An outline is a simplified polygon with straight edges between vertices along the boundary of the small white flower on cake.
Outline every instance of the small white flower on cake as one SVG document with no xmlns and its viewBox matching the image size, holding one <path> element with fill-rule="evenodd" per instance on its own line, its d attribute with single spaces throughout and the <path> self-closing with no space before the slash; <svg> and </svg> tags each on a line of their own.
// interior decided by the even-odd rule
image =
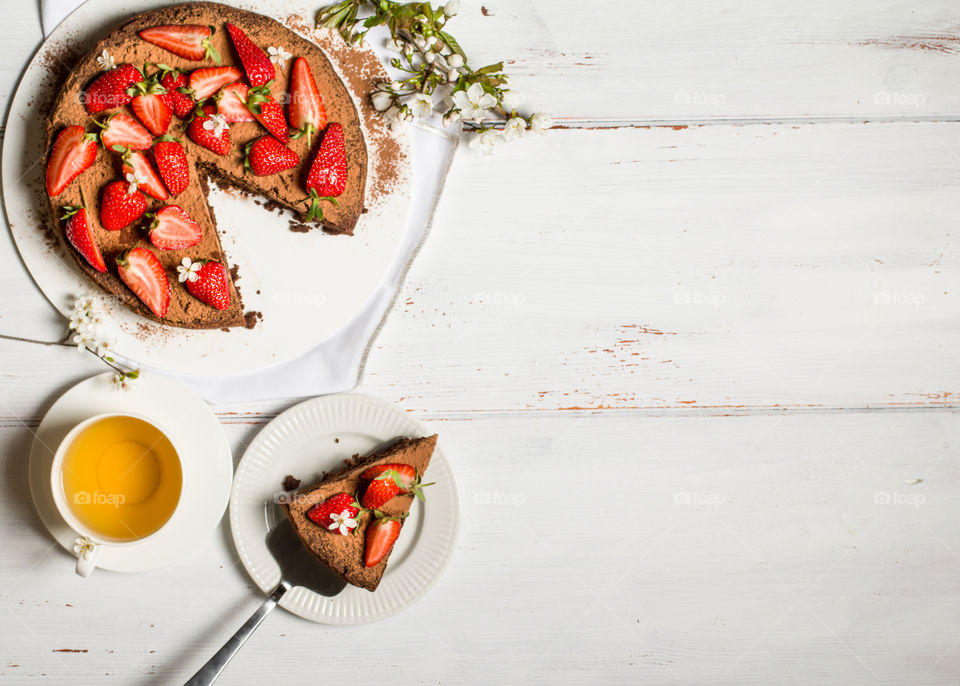
<svg viewBox="0 0 960 686">
<path fill-rule="evenodd" d="M 331 531 L 338 530 L 341 535 L 346 535 L 357 526 L 357 521 L 350 516 L 350 511 L 346 509 L 339 514 L 333 513 L 330 514 L 331 524 L 327 527 Z"/>
<path fill-rule="evenodd" d="M 105 48 L 97 58 L 97 63 L 100 69 L 104 71 L 109 71 L 117 67 L 114 59 Z"/>
<path fill-rule="evenodd" d="M 130 196 L 137 191 L 140 180 L 134 173 L 125 173 L 125 178 L 129 185 L 128 186 L 127 192 Z"/>
<path fill-rule="evenodd" d="M 207 120 L 203 122 L 203 128 L 214 133 L 215 136 L 220 137 L 224 131 L 230 128 L 228 122 L 222 114 L 217 113 L 215 114 L 211 114 Z"/>
<path fill-rule="evenodd" d="M 469 145 L 471 149 L 481 152 L 486 155 L 492 153 L 496 145 L 503 141 L 503 135 L 495 129 L 486 129 L 473 137 L 470 141 Z"/>
<path fill-rule="evenodd" d="M 269 46 L 267 52 L 268 52 L 270 61 L 283 69 L 286 61 L 290 59 L 292 55 L 281 46 L 276 47 L 274 46 Z"/>
<path fill-rule="evenodd" d="M 183 283 L 188 281 L 192 282 L 196 282 L 198 278 L 198 273 L 202 266 L 201 262 L 194 262 L 188 257 L 184 257 L 181 262 L 177 267 L 179 283 Z"/>
<path fill-rule="evenodd" d="M 496 96 L 486 92 L 479 83 L 474 83 L 465 91 L 461 90 L 453 94 L 453 102 L 461 112 L 461 116 L 464 120 L 473 121 L 481 121 L 488 113 L 489 108 L 497 104 Z"/>
<path fill-rule="evenodd" d="M 429 117 L 433 112 L 433 100 L 431 96 L 423 93 L 418 93 L 410 98 L 407 103 L 410 110 L 415 117 L 424 118 Z"/>
<path fill-rule="evenodd" d="M 546 130 L 553 126 L 553 120 L 548 114 L 540 112 L 533 114 L 530 120 L 530 127 L 533 132 L 541 134 Z"/>
<path fill-rule="evenodd" d="M 521 136 L 527 128 L 527 121 L 520 117 L 512 117 L 505 123 L 503 133 L 504 139 L 508 141 L 512 140 Z"/>
</svg>

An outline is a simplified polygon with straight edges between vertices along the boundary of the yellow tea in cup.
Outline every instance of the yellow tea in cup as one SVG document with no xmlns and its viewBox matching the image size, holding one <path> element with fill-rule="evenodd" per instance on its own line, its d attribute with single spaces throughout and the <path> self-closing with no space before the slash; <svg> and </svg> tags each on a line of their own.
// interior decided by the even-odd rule
<svg viewBox="0 0 960 686">
<path fill-rule="evenodd" d="M 66 449 L 61 470 L 61 482 L 65 501 L 73 516 L 96 536 L 106 541 L 131 541 L 146 537 L 160 529 L 171 517 L 179 501 L 182 483 L 182 469 L 176 450 L 167 437 L 150 423 L 132 416 L 110 416 L 97 421 L 79 432 Z"/>
</svg>

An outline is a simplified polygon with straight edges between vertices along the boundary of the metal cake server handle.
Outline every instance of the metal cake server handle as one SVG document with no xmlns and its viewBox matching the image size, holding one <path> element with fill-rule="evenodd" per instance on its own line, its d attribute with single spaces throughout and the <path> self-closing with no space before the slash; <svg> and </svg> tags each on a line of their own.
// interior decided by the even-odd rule
<svg viewBox="0 0 960 686">
<path fill-rule="evenodd" d="M 215 681 L 220 675 L 229 662 L 272 610 L 276 607 L 283 596 L 291 587 L 286 581 L 282 580 L 269 596 L 253 614 L 224 645 L 217 653 L 186 682 L 185 686 L 207 686 Z"/>
</svg>

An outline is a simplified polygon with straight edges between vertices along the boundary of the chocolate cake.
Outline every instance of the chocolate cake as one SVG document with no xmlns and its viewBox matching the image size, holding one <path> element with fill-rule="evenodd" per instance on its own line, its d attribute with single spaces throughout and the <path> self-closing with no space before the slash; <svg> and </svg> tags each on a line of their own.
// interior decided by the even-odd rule
<svg viewBox="0 0 960 686">
<path fill-rule="evenodd" d="M 98 145 L 95 161 L 61 193 L 49 199 L 53 221 L 58 224 L 57 234 L 63 237 L 63 207 L 81 205 L 81 190 L 87 206 L 93 241 L 98 245 L 107 269 L 99 272 L 76 249 L 66 246 L 82 270 L 101 287 L 141 315 L 168 325 L 187 328 L 226 328 L 246 325 L 242 302 L 231 272 L 229 280 L 229 306 L 219 310 L 193 296 L 178 279 L 177 267 L 183 259 L 218 261 L 230 270 L 229 255 L 225 255 L 206 196 L 208 177 L 262 198 L 270 205 L 287 208 L 306 216 L 311 204 L 304 182 L 324 132 L 314 134 L 308 146 L 307 137 L 291 138 L 286 145 L 300 157 L 297 166 L 265 176 L 256 176 L 244 167 L 246 145 L 268 134 L 257 120 L 229 124 L 231 148 L 228 154 L 221 157 L 187 137 L 187 118 L 174 117 L 167 132 L 182 142 L 189 164 L 189 186 L 164 202 L 148 197 L 147 212 L 155 212 L 165 205 L 179 205 L 200 227 L 203 237 L 197 245 L 179 249 L 159 249 L 150 243 L 144 230 L 151 222 L 147 217 L 115 232 L 104 229 L 100 222 L 101 193 L 109 182 L 121 179 L 119 155 Z M 156 72 L 158 63 L 172 67 L 187 75 L 199 68 L 218 66 L 210 57 L 199 61 L 186 59 L 140 38 L 138 31 L 161 25 L 209 25 L 215 30 L 208 42 L 222 58 L 221 65 L 243 67 L 225 26 L 229 23 L 239 27 L 264 52 L 270 47 L 283 48 L 291 57 L 282 60 L 268 89 L 280 104 L 286 101 L 292 64 L 298 56 L 306 59 L 326 109 L 327 121 L 342 125 L 348 180 L 336 203 L 322 200 L 322 228 L 329 233 L 352 234 L 364 207 L 367 178 L 367 150 L 357 110 L 347 88 L 322 50 L 269 17 L 216 3 L 198 2 L 167 7 L 135 16 L 104 38 L 84 57 L 77 62 L 62 87 L 46 122 L 48 151 L 59 133 L 70 125 L 82 125 L 92 135 L 99 131 L 92 119 L 102 120 L 118 110 L 133 116 L 130 104 L 92 115 L 85 110 L 84 93 L 103 71 L 97 60 L 106 52 L 118 65 L 130 64 Z M 133 246 L 146 247 L 156 255 L 166 273 L 172 297 L 164 317 L 158 318 L 119 278 L 115 258 Z M 320 249 L 315 242 L 303 245 L 305 250 Z M 220 226 L 220 231 L 229 232 L 229 226 Z"/>
<path fill-rule="evenodd" d="M 371 512 L 362 512 L 358 517 L 358 525 L 350 534 L 343 535 L 320 526 L 307 517 L 307 512 L 316 505 L 339 493 L 355 494 L 362 490 L 365 483 L 360 474 L 371 467 L 392 463 L 406 464 L 414 467 L 422 477 L 430 462 L 437 440 L 437 435 L 421 438 L 405 438 L 358 461 L 342 470 L 329 474 L 313 485 L 286 496 L 286 502 L 283 507 L 294 529 L 306 547 L 320 560 L 351 584 L 374 591 L 380 583 L 389 559 L 389 553 L 378 563 L 371 567 L 364 566 L 365 531 L 375 517 Z M 414 499 L 414 495 L 396 495 L 379 509 L 386 516 L 398 517 L 409 511 Z"/>
</svg>

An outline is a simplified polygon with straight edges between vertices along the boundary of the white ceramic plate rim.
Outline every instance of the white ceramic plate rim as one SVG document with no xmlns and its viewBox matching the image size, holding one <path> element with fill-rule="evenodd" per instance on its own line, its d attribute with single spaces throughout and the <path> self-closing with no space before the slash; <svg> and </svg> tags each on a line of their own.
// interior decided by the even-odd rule
<svg viewBox="0 0 960 686">
<path fill-rule="evenodd" d="M 316 444 L 333 435 L 358 431 L 383 441 L 402 435 L 422 436 L 434 433 L 417 420 L 390 403 L 363 394 L 340 394 L 310 399 L 290 408 L 270 422 L 249 445 L 237 467 L 230 502 L 230 522 L 233 539 L 242 563 L 253 580 L 266 594 L 280 582 L 280 568 L 270 555 L 264 540 L 268 527 L 264 504 L 269 494 L 279 492 L 282 478 L 292 468 L 282 460 L 308 439 Z M 459 494 L 451 466 L 445 455 L 442 440 L 438 442 L 426 477 L 438 483 L 429 489 L 425 506 L 416 502 L 379 587 L 374 593 L 348 585 L 336 598 L 325 598 L 299 586 L 289 591 L 280 602 L 281 606 L 303 618 L 324 624 L 353 625 L 377 621 L 398 613 L 421 598 L 440 576 L 451 558 L 458 535 L 460 512 Z M 337 455 L 331 455 L 325 467 L 334 468 Z M 405 543 L 403 533 L 412 537 Z"/>
<path fill-rule="evenodd" d="M 30 454 L 29 473 L 31 493 L 41 521 L 60 546 L 71 553 L 77 535 L 66 523 L 55 507 L 50 487 L 50 470 L 54 454 L 61 439 L 80 421 L 99 414 L 118 412 L 137 414 L 157 422 L 174 440 L 180 454 L 183 470 L 183 487 L 180 504 L 172 517 L 160 531 L 141 542 L 117 546 L 106 546 L 98 561 L 97 568 L 121 572 L 136 572 L 157 569 L 182 561 L 217 528 L 228 503 L 233 469 L 230 447 L 220 423 L 208 405 L 179 381 L 143 371 L 127 390 L 114 390 L 111 385 L 112 373 L 105 373 L 86 379 L 66 391 L 49 409 L 35 432 Z M 73 574 L 72 568 L 65 563 L 64 574 Z"/>
</svg>

